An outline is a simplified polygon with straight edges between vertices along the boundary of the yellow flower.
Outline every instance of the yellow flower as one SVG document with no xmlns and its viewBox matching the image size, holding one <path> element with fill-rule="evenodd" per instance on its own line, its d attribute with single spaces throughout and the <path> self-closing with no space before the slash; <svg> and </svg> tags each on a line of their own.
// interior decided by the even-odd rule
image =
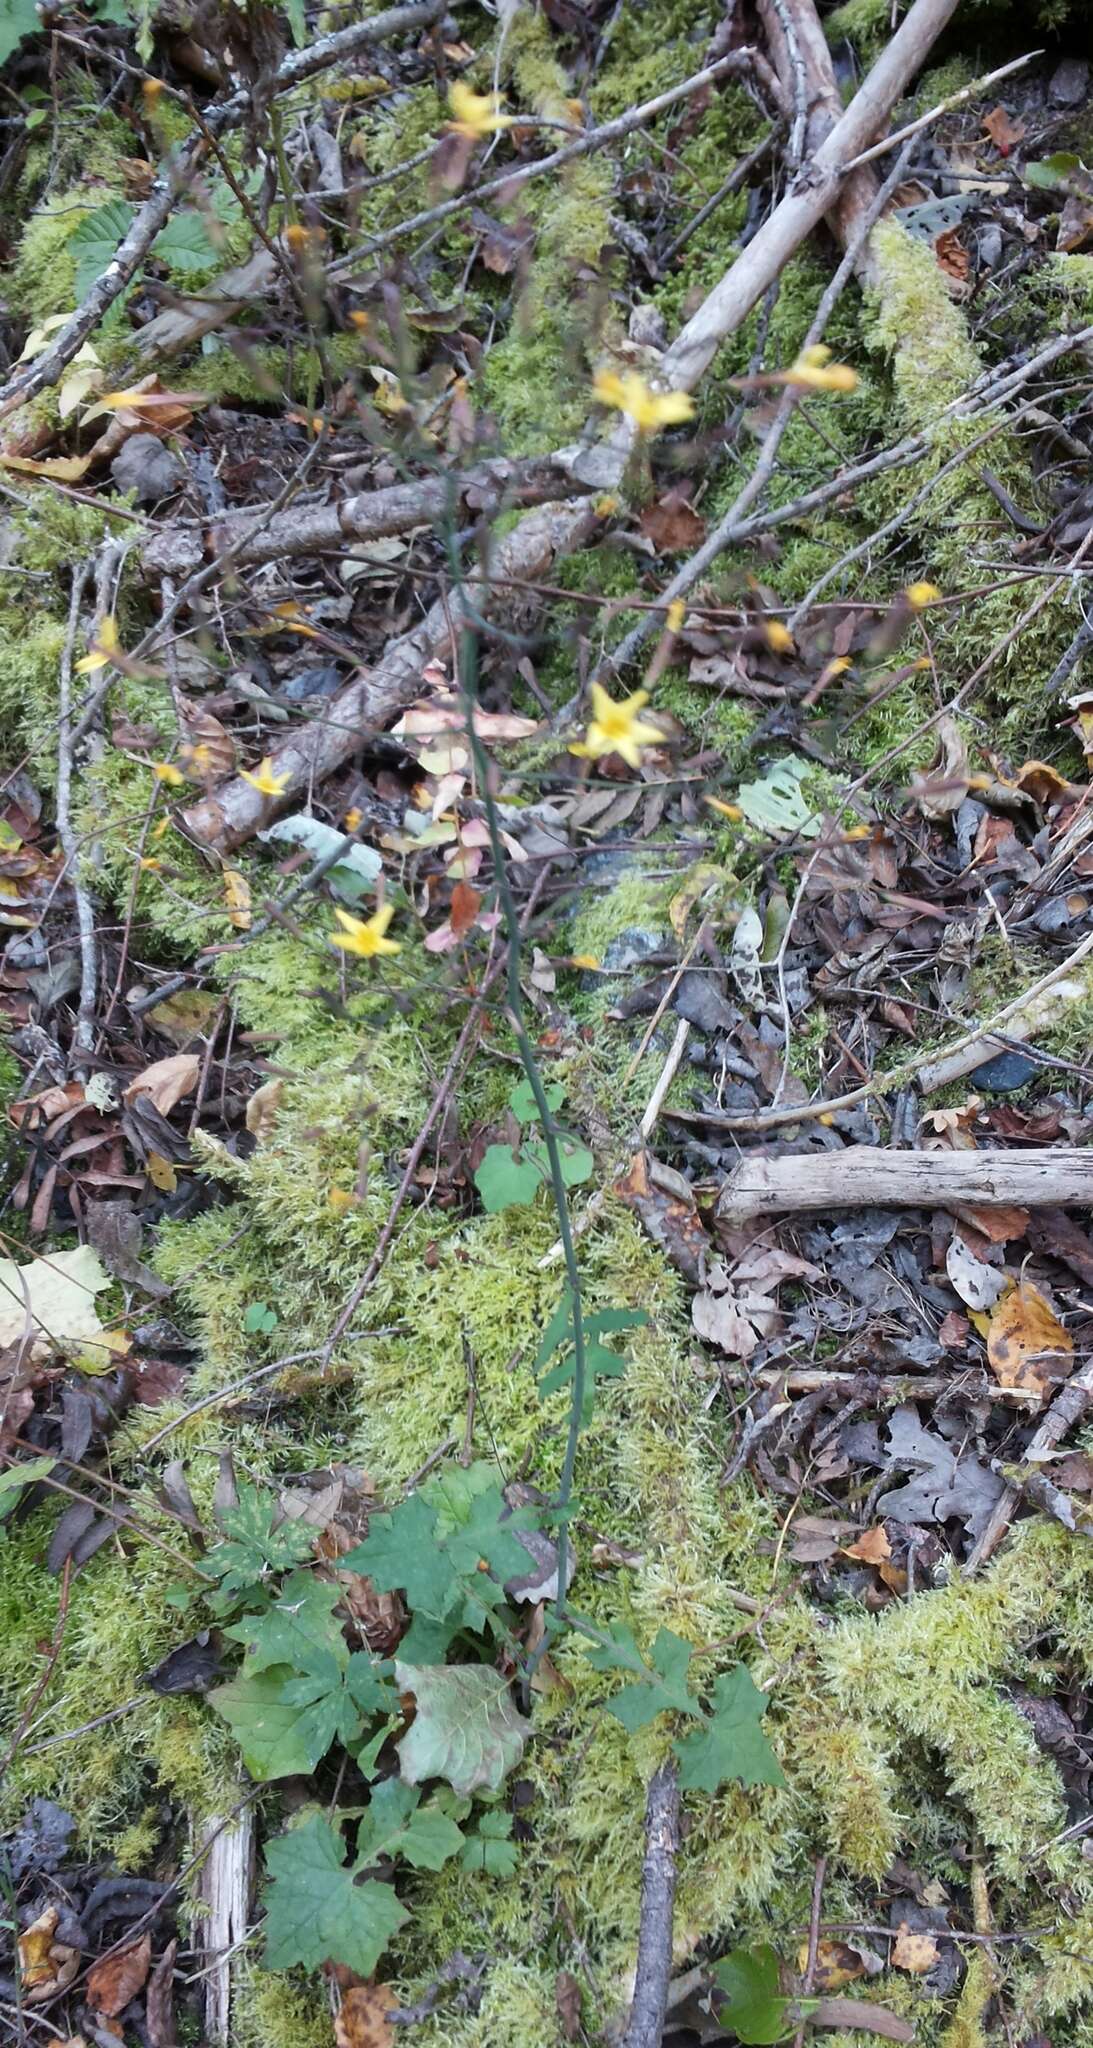
<svg viewBox="0 0 1093 2048">
<path fill-rule="evenodd" d="M 157 780 L 172 787 L 181 786 L 185 779 L 179 769 L 171 763 L 164 761 L 152 763 L 153 772 Z"/>
<path fill-rule="evenodd" d="M 792 654 L 795 650 L 795 644 L 792 634 L 783 622 L 774 618 L 766 618 L 762 623 L 762 632 L 767 645 L 773 652 L 780 654 Z"/>
<path fill-rule="evenodd" d="M 501 114 L 499 96 L 495 93 L 481 95 L 474 92 L 465 82 L 458 80 L 452 83 L 449 94 L 449 103 L 454 119 L 447 124 L 448 129 L 473 142 L 514 125 L 514 117 Z"/>
<path fill-rule="evenodd" d="M 831 350 L 822 344 L 818 344 L 803 351 L 791 368 L 782 375 L 781 381 L 787 384 L 820 391 L 839 392 L 852 392 L 859 383 L 857 372 L 848 365 L 830 363 Z"/>
<path fill-rule="evenodd" d="M 241 770 L 242 778 L 261 794 L 272 798 L 281 797 L 291 779 L 288 771 L 279 774 L 274 772 L 271 757 L 264 757 L 255 771 Z"/>
<path fill-rule="evenodd" d="M 678 634 L 682 628 L 686 614 L 686 605 L 683 600 L 677 598 L 669 603 L 666 614 L 666 630 L 672 634 Z"/>
<path fill-rule="evenodd" d="M 936 586 L 924 580 L 910 584 L 905 590 L 903 595 L 913 611 L 918 611 L 942 600 L 942 591 Z"/>
<path fill-rule="evenodd" d="M 212 750 L 207 742 L 183 742 L 181 751 L 187 774 L 192 778 L 203 780 L 211 774 L 213 765 Z"/>
<path fill-rule="evenodd" d="M 82 674 L 95 673 L 108 665 L 120 648 L 116 622 L 112 615 L 105 615 L 100 624 L 91 651 L 75 664 L 76 672 Z"/>
<path fill-rule="evenodd" d="M 591 971 L 598 970 L 601 966 L 601 960 L 599 956 L 590 954 L 578 954 L 571 956 L 570 965 L 574 968 Z"/>
<path fill-rule="evenodd" d="M 355 833 L 364 820 L 364 812 L 359 808 L 355 806 L 349 808 L 345 814 L 344 823 L 346 831 Z"/>
<path fill-rule="evenodd" d="M 640 767 L 643 747 L 661 742 L 664 736 L 657 728 L 640 720 L 639 713 L 649 699 L 648 691 L 639 690 L 620 703 L 613 701 L 601 685 L 593 681 L 591 688 L 593 716 L 587 727 L 584 741 L 571 745 L 570 751 L 587 758 L 599 758 L 616 753 L 632 768 Z"/>
<path fill-rule="evenodd" d="M 343 930 L 331 936 L 333 945 L 363 958 L 370 958 L 383 954 L 395 954 L 401 950 L 400 945 L 386 938 L 385 934 L 394 914 L 393 906 L 383 905 L 367 920 L 361 920 L 339 908 L 335 908 L 335 916 Z"/>
<path fill-rule="evenodd" d="M 657 434 L 665 427 L 685 421 L 693 415 L 694 405 L 690 397 L 682 391 L 663 393 L 654 392 L 640 375 L 631 371 L 622 376 L 609 369 L 601 369 L 595 376 L 593 390 L 597 401 L 621 411 L 630 417 L 643 435 Z"/>
</svg>

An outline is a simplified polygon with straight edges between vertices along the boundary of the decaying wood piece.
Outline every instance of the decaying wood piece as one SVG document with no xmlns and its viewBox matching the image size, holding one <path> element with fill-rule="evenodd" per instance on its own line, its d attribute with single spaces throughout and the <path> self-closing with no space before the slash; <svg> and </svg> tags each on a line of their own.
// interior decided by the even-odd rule
<svg viewBox="0 0 1093 2048">
<path fill-rule="evenodd" d="M 726 1180 L 718 1201 L 718 1215 L 735 1224 L 757 1215 L 880 1206 L 939 1208 L 973 1206 L 1064 1207 L 1076 1204 L 1093 1206 L 1093 1148 L 1049 1147 L 1033 1151 L 919 1152 L 857 1146 L 842 1151 L 775 1157 L 758 1154 L 744 1157 Z"/>
<path fill-rule="evenodd" d="M 1032 1467 L 1047 1460 L 1071 1428 L 1084 1419 L 1093 1401 L 1093 1359 L 1089 1361 L 1061 1388 L 1027 1448 L 1023 1462 Z M 992 1556 L 1007 1530 L 1021 1496 L 1020 1487 L 1007 1484 L 962 1569 L 965 1576 L 970 1576 Z"/>
<path fill-rule="evenodd" d="M 135 356 L 140 365 L 151 365 L 193 344 L 225 324 L 247 304 L 267 292 L 277 272 L 275 256 L 268 248 L 258 247 L 243 263 L 222 274 L 196 295 L 181 298 L 150 320 L 135 339 Z"/>
<path fill-rule="evenodd" d="M 247 1803 L 233 1820 L 210 1819 L 203 1832 L 209 1847 L 201 1878 L 201 1895 L 206 1909 L 201 1940 L 207 1964 L 205 1984 L 205 2032 L 209 2043 L 227 2043 L 231 2037 L 232 1954 L 247 1936 L 254 1877 L 255 1830 L 253 1805 Z"/>
<path fill-rule="evenodd" d="M 1012 1042 L 1025 1043 L 1037 1032 L 1058 1021 L 1060 1009 L 1088 998 L 1090 991 L 1084 978 L 1072 977 L 1057 981 L 1038 999 L 1030 1000 L 1025 1010 L 1018 1009 L 1010 1019 L 1004 1037 L 994 1036 L 988 1030 L 957 1052 L 942 1056 L 920 1068 L 917 1078 L 920 1092 L 924 1095 L 936 1092 L 967 1075 L 1012 1047 Z"/>
<path fill-rule="evenodd" d="M 676 1762 L 671 1757 L 653 1774 L 648 1787 L 645 1823 L 645 1846 L 642 1871 L 640 1928 L 633 2003 L 622 2048 L 658 2048 L 662 2035 L 671 1973 L 676 1866 L 680 1837 L 680 1795 Z"/>
<path fill-rule="evenodd" d="M 317 505 L 290 506 L 279 512 L 246 510 L 190 531 L 183 540 L 176 525 L 152 537 L 143 553 L 143 566 L 148 573 L 191 574 L 221 554 L 229 556 L 232 569 L 283 561 L 286 557 L 409 532 L 422 525 L 432 526 L 448 515 L 461 520 L 467 500 L 475 511 L 503 504 L 557 499 L 560 490 L 573 488 L 556 457 L 548 456 L 521 460 L 487 459 L 465 472 L 446 472 Z"/>
</svg>

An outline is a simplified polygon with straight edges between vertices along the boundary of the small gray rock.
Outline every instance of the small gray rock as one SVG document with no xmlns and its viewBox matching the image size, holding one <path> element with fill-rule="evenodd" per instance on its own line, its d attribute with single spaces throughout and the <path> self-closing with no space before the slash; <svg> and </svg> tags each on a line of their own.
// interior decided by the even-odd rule
<svg viewBox="0 0 1093 2048">
<path fill-rule="evenodd" d="M 1021 1089 L 1034 1079 L 1041 1070 L 1037 1062 L 1021 1053 L 1006 1050 L 975 1069 L 971 1078 L 975 1086 L 993 1093 L 1010 1093 Z"/>
<path fill-rule="evenodd" d="M 602 961 L 602 971 L 608 973 L 620 973 L 640 964 L 660 950 L 664 942 L 660 933 L 636 927 L 627 927 L 613 938 L 606 947 Z"/>
<path fill-rule="evenodd" d="M 1088 89 L 1090 68 L 1088 61 L 1068 56 L 1059 64 L 1051 78 L 1048 89 L 1051 102 L 1057 106 L 1074 107 L 1083 103 Z"/>
<path fill-rule="evenodd" d="M 134 492 L 138 504 L 156 503 L 178 490 L 185 477 L 184 467 L 157 436 L 151 433 L 138 433 L 129 437 L 111 463 L 111 475 L 120 492 Z"/>
</svg>

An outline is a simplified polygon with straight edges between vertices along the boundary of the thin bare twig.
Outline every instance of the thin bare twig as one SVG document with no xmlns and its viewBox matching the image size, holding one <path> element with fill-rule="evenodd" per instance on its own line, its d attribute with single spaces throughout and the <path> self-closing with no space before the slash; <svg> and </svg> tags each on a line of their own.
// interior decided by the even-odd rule
<svg viewBox="0 0 1093 2048">
<path fill-rule="evenodd" d="M 67 630 L 60 661 L 58 715 L 58 769 L 56 795 L 57 827 L 75 900 L 79 937 L 81 970 L 78 1014 L 74 1035 L 78 1078 L 86 1078 L 89 1058 L 94 1046 L 98 964 L 95 907 L 81 876 L 81 852 L 71 813 L 74 742 L 71 714 L 73 663 L 83 595 L 91 576 L 91 565 L 86 561 L 73 570 Z"/>
</svg>

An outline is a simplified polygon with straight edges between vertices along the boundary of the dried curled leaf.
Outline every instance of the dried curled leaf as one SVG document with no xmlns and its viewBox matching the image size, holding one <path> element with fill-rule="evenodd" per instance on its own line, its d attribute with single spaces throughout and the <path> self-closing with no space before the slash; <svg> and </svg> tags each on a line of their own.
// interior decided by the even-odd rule
<svg viewBox="0 0 1093 2048">
<path fill-rule="evenodd" d="M 1042 1293 L 1030 1282 L 1022 1281 L 1000 1300 L 991 1318 L 987 1336 L 987 1354 L 992 1371 L 1003 1386 L 1026 1388 L 1045 1396 L 1073 1370 L 1073 1342 Z"/>
</svg>

